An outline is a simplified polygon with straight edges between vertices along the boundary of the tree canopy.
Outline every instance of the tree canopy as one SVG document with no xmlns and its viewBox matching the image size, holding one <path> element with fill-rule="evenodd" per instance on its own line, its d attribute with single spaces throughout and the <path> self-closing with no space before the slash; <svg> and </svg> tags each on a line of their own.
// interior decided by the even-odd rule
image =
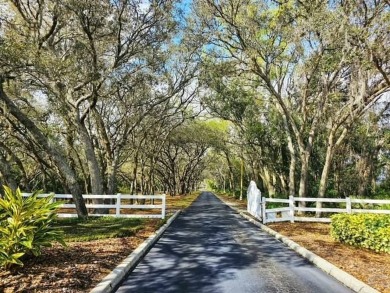
<svg viewBox="0 0 390 293">
<path fill-rule="evenodd" d="M 80 216 L 87 216 L 82 193 L 109 194 L 117 192 L 186 194 L 206 180 L 213 188 L 231 190 L 234 194 L 251 180 L 256 181 L 267 195 L 331 196 L 373 196 L 381 190 L 387 190 L 390 182 L 388 159 L 389 148 L 388 129 L 390 77 L 390 4 L 387 0 L 332 1 L 214 0 L 195 0 L 183 11 L 184 2 L 177 0 L 66 1 L 2 0 L 0 7 L 0 181 L 14 188 L 18 186 L 27 191 L 35 189 L 72 193 Z"/>
</svg>

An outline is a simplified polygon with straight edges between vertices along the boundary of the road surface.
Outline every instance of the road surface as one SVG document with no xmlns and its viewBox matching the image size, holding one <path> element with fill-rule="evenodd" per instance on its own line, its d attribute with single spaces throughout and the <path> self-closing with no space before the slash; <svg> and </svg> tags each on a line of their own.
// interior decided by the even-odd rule
<svg viewBox="0 0 390 293">
<path fill-rule="evenodd" d="M 339 293 L 353 292 L 323 272 L 268 234 L 244 219 L 210 192 L 204 192 L 198 198 L 188 209 L 179 216 L 145 257 L 119 287 L 117 292 L 122 293 L 126 292 L 149 293 L 178 292 L 210 293 L 289 292 L 303 293 L 308 292 L 318 293 L 325 292 Z"/>
</svg>

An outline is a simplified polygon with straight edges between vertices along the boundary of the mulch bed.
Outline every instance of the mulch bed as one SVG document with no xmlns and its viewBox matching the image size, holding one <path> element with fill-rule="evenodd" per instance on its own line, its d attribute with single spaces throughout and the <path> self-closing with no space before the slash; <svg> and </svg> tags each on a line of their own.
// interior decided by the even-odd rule
<svg viewBox="0 0 390 293">
<path fill-rule="evenodd" d="M 330 235 L 330 225 L 321 223 L 276 223 L 266 225 L 323 258 L 379 291 L 385 293 L 390 293 L 390 254 L 382 253 L 377 253 L 373 251 L 342 244 L 332 239 Z"/>
<path fill-rule="evenodd" d="M 95 286 L 135 249 L 155 231 L 156 227 L 151 225 L 139 232 L 135 236 L 129 237 L 108 239 L 85 242 L 74 242 L 68 243 L 68 247 L 63 247 L 58 245 L 44 249 L 42 255 L 36 258 L 27 259 L 24 266 L 13 271 L 0 270 L 0 292 L 8 293 L 21 292 L 88 292 Z"/>
</svg>

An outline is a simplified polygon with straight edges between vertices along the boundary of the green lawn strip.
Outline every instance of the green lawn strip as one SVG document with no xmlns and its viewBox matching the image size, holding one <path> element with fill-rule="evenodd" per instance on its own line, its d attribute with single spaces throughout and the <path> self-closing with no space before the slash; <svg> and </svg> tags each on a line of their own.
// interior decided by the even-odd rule
<svg viewBox="0 0 390 293">
<path fill-rule="evenodd" d="M 230 203 L 243 209 L 246 209 L 247 207 L 247 200 L 245 196 L 243 199 L 244 200 L 238 200 L 240 199 L 235 196 L 234 196 L 231 194 L 223 192 L 221 192 L 215 191 L 217 192 L 213 192 L 223 200 Z"/>
<path fill-rule="evenodd" d="M 139 231 L 143 229 L 146 225 L 150 224 L 154 220 L 148 219 L 120 218 L 108 217 L 100 217 L 98 218 L 90 218 L 86 220 L 81 220 L 77 218 L 67 219 L 58 219 L 54 225 L 54 226 L 63 230 L 65 234 L 64 240 L 67 242 L 88 241 L 109 238 L 126 237 L 135 235 Z M 161 220 L 161 225 L 164 223 Z"/>
<path fill-rule="evenodd" d="M 194 200 L 199 196 L 201 192 L 200 191 L 196 191 L 184 196 L 182 195 L 177 196 L 173 196 L 167 195 L 166 198 L 166 202 L 167 210 L 173 210 L 184 209 L 191 205 Z"/>
</svg>

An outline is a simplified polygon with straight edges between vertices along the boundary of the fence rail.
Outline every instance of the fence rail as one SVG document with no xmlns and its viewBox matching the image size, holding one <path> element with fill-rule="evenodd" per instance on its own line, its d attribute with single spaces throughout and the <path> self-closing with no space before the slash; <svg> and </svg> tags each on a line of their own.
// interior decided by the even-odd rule
<svg viewBox="0 0 390 293">
<path fill-rule="evenodd" d="M 86 203 L 86 209 L 109 209 L 109 214 L 104 214 L 94 213 L 88 215 L 90 216 L 111 216 L 116 217 L 139 218 L 159 218 L 164 219 L 166 212 L 166 195 L 130 195 L 118 193 L 114 195 L 83 195 L 84 200 L 108 200 L 112 203 Z M 59 207 L 58 217 L 77 217 L 75 204 L 71 202 L 74 200 L 71 194 L 56 194 L 51 193 L 47 194 L 41 194 L 37 197 L 47 197 L 54 194 L 53 201 L 61 200 L 66 202 Z M 139 212 L 131 214 L 126 213 L 122 213 L 122 210 L 147 210 L 148 208 L 152 213 L 139 213 Z M 23 193 L 22 196 L 27 197 L 31 195 L 31 193 Z M 161 208 L 161 212 L 157 213 L 152 212 Z M 156 200 L 162 202 L 159 204 L 154 203 Z M 68 209 L 75 210 L 71 214 Z M 145 200 L 145 203 L 140 204 L 141 200 Z M 136 205 L 130 201 L 137 201 Z M 150 200 L 147 205 L 146 200 Z"/>
<path fill-rule="evenodd" d="M 390 200 L 364 199 L 353 199 L 349 197 L 344 199 L 328 198 L 299 198 L 291 196 L 287 199 L 268 198 L 262 197 L 262 217 L 263 223 L 278 222 L 288 221 L 292 222 L 296 221 L 311 222 L 331 222 L 331 219 L 327 217 L 318 218 L 314 217 L 296 215 L 296 213 L 306 212 L 337 213 L 346 213 L 350 214 L 355 213 L 367 213 L 386 214 L 390 214 L 390 209 L 375 209 L 371 206 L 368 208 L 356 207 L 356 205 L 390 205 Z M 316 203 L 320 202 L 325 204 L 334 203 L 338 204 L 342 207 L 324 207 L 320 208 L 314 207 L 297 206 L 297 204 L 302 202 Z M 279 203 L 289 205 L 285 207 L 267 208 L 267 203 Z"/>
</svg>

